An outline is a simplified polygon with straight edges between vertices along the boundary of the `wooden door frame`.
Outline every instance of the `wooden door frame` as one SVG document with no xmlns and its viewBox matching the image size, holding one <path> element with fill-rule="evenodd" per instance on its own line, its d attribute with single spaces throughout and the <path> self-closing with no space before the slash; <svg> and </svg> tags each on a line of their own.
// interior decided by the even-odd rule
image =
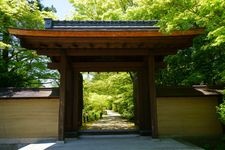
<svg viewBox="0 0 225 150">
<path fill-rule="evenodd" d="M 78 114 L 79 108 L 76 106 L 79 106 L 79 96 L 78 78 L 77 76 L 81 71 L 96 72 L 96 70 L 100 72 L 116 72 L 133 71 L 137 71 L 139 75 L 138 76 L 138 87 L 139 95 L 138 99 L 139 103 L 139 108 L 137 108 L 137 112 L 140 125 L 140 131 L 141 135 L 150 135 L 153 137 L 157 137 L 157 118 L 155 86 L 154 77 L 155 61 L 153 56 L 146 57 L 146 63 L 142 67 L 142 65 L 135 67 L 132 65 L 126 64 L 129 66 L 120 66 L 120 68 L 116 68 L 110 67 L 112 68 L 105 67 L 104 63 L 103 64 L 104 67 L 99 67 L 99 62 L 97 67 L 90 66 L 86 68 L 85 66 L 81 67 L 80 66 L 74 67 L 74 65 L 66 63 L 68 58 L 62 55 L 63 59 L 60 63 L 62 68 L 60 70 L 61 77 L 60 84 L 60 95 L 59 118 L 59 129 L 58 140 L 64 140 L 65 136 L 65 107 L 66 109 L 65 103 L 68 98 L 66 94 L 69 91 L 74 93 L 73 97 L 74 103 L 73 108 L 76 112 L 72 116 L 76 118 L 73 121 L 73 129 L 76 133 L 79 129 L 78 121 L 79 119 Z M 69 83 L 71 83 L 67 78 L 69 70 L 64 68 L 72 69 L 73 78 L 74 86 L 68 86 Z M 72 90 L 67 88 L 73 88 Z"/>
</svg>

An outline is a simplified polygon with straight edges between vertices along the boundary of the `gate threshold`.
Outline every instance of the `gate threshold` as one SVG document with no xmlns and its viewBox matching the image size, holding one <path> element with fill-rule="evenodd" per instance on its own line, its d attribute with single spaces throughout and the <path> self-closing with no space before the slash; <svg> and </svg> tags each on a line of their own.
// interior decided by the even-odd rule
<svg viewBox="0 0 225 150">
<path fill-rule="evenodd" d="M 79 135 L 120 135 L 135 134 L 139 134 L 139 130 L 82 130 L 78 132 L 81 134 Z"/>
<path fill-rule="evenodd" d="M 66 132 L 65 134 L 66 138 L 72 138 L 84 135 L 135 135 L 133 134 L 137 135 L 141 133 L 140 132 L 139 130 L 132 129 L 134 130 L 81 130 L 78 132 Z"/>
</svg>

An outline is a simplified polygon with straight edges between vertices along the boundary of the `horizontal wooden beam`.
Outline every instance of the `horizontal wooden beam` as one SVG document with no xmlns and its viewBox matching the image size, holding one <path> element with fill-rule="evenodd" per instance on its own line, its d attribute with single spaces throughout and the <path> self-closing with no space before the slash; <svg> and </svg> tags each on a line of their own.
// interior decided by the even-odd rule
<svg viewBox="0 0 225 150">
<path fill-rule="evenodd" d="M 144 63 L 142 62 L 78 62 L 76 63 L 72 63 L 72 67 L 78 71 L 90 71 L 88 72 L 95 71 L 99 72 L 104 71 L 124 71 L 139 70 L 139 69 L 144 67 Z M 48 63 L 48 67 L 51 69 L 60 69 L 60 63 Z"/>
<path fill-rule="evenodd" d="M 90 71 L 88 72 L 94 71 L 98 72 L 105 71 L 124 71 L 137 70 L 144 67 L 144 63 L 140 62 L 79 62 L 77 63 L 73 63 L 72 65 L 76 70 L 83 71 Z M 51 69 L 60 69 L 59 67 L 60 63 L 48 63 L 48 67 Z M 158 62 L 155 64 L 155 68 L 157 69 L 161 69 L 166 67 L 166 64 L 163 62 Z"/>
<path fill-rule="evenodd" d="M 105 68 L 107 67 L 112 68 L 116 67 L 114 68 L 136 68 L 143 67 L 143 62 L 80 62 L 78 63 L 73 63 L 73 67 L 76 68 L 90 68 L 94 67 L 99 68 Z"/>
<path fill-rule="evenodd" d="M 61 54 L 60 50 L 61 51 L 65 51 L 66 55 L 69 56 L 143 56 L 148 55 L 149 50 L 147 49 L 125 49 L 127 48 L 121 49 L 123 48 L 119 49 L 101 48 L 99 49 L 61 49 L 63 50 L 57 49 L 49 49 L 37 50 L 37 52 L 39 55 L 56 56 L 60 56 Z"/>
<path fill-rule="evenodd" d="M 53 49 L 41 49 L 37 50 L 37 54 L 42 55 L 51 56 L 49 57 L 55 56 L 59 56 L 61 55 L 61 51 L 65 51 L 66 55 L 69 56 L 148 56 L 151 52 L 151 54 L 156 56 L 163 55 L 172 55 L 177 53 L 177 48 L 174 48 L 170 47 L 172 48 L 158 49 L 154 50 L 148 49 L 129 49 L 125 48 L 113 49 L 108 48 L 92 49 Z"/>
<path fill-rule="evenodd" d="M 138 45 L 140 43 L 144 43 L 147 45 L 157 44 L 156 45 L 156 46 L 159 44 L 167 44 L 167 45 L 172 43 L 177 44 L 181 43 L 180 44 L 188 42 L 190 43 L 194 37 L 192 36 L 181 36 L 173 37 L 168 36 L 164 37 L 156 37 L 134 38 L 136 37 L 130 38 L 111 37 L 107 38 L 97 38 L 99 37 L 93 38 L 65 38 L 57 38 L 37 37 L 34 38 L 26 37 L 21 38 L 23 44 L 25 45 L 29 45 L 29 44 L 34 46 L 45 47 L 49 46 L 49 48 L 54 47 L 67 47 L 72 46 L 76 47 L 80 45 L 92 43 L 93 44 L 98 44 L 96 45 L 103 44 L 121 44 L 125 43 L 134 44 Z M 158 45 L 161 46 L 163 45 Z"/>
<path fill-rule="evenodd" d="M 101 48 L 103 49 L 76 49 L 72 50 L 74 49 L 67 50 L 67 55 L 72 56 L 141 56 L 148 55 L 148 49 L 128 49 L 124 48 L 123 50 L 123 48 L 119 49 L 113 49 L 107 48 L 109 49 L 105 48 Z"/>
<path fill-rule="evenodd" d="M 192 45 L 192 41 L 193 37 L 177 37 L 175 38 L 171 37 L 168 37 L 164 38 L 153 38 L 155 39 L 150 38 L 150 39 L 146 38 L 142 39 L 138 38 L 129 38 L 125 39 L 117 38 L 108 38 L 100 39 L 96 38 L 74 39 L 63 39 L 57 38 L 49 39 L 45 38 L 41 39 L 24 39 L 21 41 L 21 45 L 26 48 L 38 50 L 43 49 L 96 49 L 165 49 L 171 49 L 173 48 L 177 50 L 177 49 L 181 49 L 186 48 Z"/>
</svg>

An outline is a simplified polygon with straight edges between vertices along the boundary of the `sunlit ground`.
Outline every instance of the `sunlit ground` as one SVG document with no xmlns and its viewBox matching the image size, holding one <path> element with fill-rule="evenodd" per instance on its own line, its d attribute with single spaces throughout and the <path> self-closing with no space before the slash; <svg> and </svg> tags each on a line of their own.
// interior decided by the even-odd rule
<svg viewBox="0 0 225 150">
<path fill-rule="evenodd" d="M 122 118 L 120 114 L 116 112 L 109 110 L 105 110 L 107 111 L 107 115 L 103 115 L 103 118 L 99 120 L 92 122 L 91 122 L 84 124 L 83 129 L 90 130 L 125 130 L 136 129 L 136 127 L 134 123 L 130 122 L 127 120 Z"/>
<path fill-rule="evenodd" d="M 45 150 L 50 147 L 56 144 L 57 143 L 41 143 L 39 144 L 30 144 L 26 146 L 19 149 L 20 150 Z"/>
<path fill-rule="evenodd" d="M 176 141 L 172 139 L 162 138 L 164 139 L 153 139 L 150 137 L 134 135 L 125 135 L 127 136 L 122 135 L 118 136 L 119 135 L 111 135 L 109 136 L 100 136 L 96 137 L 96 136 L 92 137 L 88 136 L 87 137 L 83 136 L 82 138 L 74 140 L 67 140 L 66 143 L 56 143 L 58 144 L 53 143 L 33 144 L 28 145 L 18 150 L 179 150 L 204 150 L 202 149 L 190 144 L 184 144 L 180 142 Z"/>
</svg>

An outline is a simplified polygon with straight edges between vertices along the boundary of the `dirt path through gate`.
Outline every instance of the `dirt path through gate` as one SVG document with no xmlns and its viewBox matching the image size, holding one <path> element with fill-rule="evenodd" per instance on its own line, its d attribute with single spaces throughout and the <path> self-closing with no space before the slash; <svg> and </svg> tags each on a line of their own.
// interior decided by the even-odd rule
<svg viewBox="0 0 225 150">
<path fill-rule="evenodd" d="M 120 114 L 111 110 L 105 110 L 107 111 L 107 115 L 103 115 L 103 118 L 99 120 L 93 122 L 87 123 L 84 126 L 85 129 L 90 130 L 125 130 L 136 129 L 135 124 L 127 120 L 122 118 Z"/>
</svg>

